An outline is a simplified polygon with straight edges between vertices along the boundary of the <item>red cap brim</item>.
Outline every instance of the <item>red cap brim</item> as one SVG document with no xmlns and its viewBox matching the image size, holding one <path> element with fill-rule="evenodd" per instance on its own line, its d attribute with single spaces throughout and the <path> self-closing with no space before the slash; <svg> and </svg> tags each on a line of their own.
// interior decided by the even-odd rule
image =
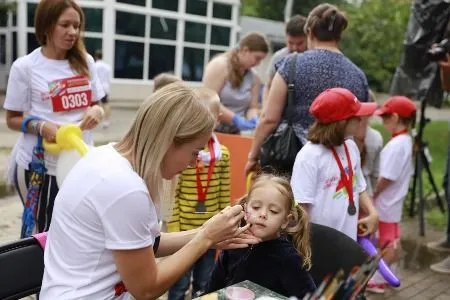
<svg viewBox="0 0 450 300">
<path fill-rule="evenodd" d="M 374 113 L 377 109 L 377 104 L 375 103 L 361 103 L 361 106 L 357 113 L 356 112 L 355 116 L 361 116 L 359 117 L 366 116 L 370 116 L 374 114 Z"/>
<path fill-rule="evenodd" d="M 378 109 L 374 112 L 374 115 L 379 116 L 380 116 L 384 115 L 388 113 L 388 111 L 386 107 L 382 107 Z"/>
</svg>

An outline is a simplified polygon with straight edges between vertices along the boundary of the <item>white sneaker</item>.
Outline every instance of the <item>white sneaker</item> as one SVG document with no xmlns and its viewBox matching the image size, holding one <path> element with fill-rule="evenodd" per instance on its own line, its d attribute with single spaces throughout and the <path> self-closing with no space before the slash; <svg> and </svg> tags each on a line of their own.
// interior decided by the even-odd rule
<svg viewBox="0 0 450 300">
<path fill-rule="evenodd" d="M 450 274 L 450 256 L 447 257 L 447 258 L 435 264 L 430 265 L 430 269 L 435 272 L 443 274 Z"/>
</svg>

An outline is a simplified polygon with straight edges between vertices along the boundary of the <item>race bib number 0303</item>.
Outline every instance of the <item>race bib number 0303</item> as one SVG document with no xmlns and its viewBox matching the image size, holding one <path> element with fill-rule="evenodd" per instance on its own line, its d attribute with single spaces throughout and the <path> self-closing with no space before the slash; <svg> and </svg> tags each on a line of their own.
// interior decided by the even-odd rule
<svg viewBox="0 0 450 300">
<path fill-rule="evenodd" d="M 49 84 L 49 88 L 50 96 L 52 101 L 53 111 L 58 112 L 70 111 L 85 108 L 90 106 L 91 102 L 92 92 L 90 86 L 89 79 L 84 76 L 76 76 L 72 77 L 54 81 Z"/>
</svg>

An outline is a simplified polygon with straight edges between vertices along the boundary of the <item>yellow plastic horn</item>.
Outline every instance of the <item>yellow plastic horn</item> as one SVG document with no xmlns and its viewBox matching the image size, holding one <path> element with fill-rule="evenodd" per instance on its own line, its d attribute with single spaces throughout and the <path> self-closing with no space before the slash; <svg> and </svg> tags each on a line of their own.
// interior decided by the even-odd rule
<svg viewBox="0 0 450 300">
<path fill-rule="evenodd" d="M 246 187 L 247 193 L 249 192 L 252 185 L 253 175 L 254 177 L 254 172 L 250 172 L 247 176 L 246 181 Z"/>
<path fill-rule="evenodd" d="M 43 143 L 44 149 L 48 152 L 53 154 L 57 154 L 63 150 L 69 150 L 74 149 L 78 151 L 81 156 L 83 156 L 87 153 L 88 149 L 82 138 L 82 132 L 79 126 L 71 124 L 61 125 L 56 134 L 56 143 L 51 143 L 44 140 Z"/>
</svg>

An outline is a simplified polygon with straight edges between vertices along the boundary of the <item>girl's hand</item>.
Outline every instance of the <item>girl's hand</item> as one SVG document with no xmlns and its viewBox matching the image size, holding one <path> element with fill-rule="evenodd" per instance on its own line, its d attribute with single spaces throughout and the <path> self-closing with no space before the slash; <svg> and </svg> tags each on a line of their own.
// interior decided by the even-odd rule
<svg viewBox="0 0 450 300">
<path fill-rule="evenodd" d="M 362 218 L 358 220 L 358 228 L 363 228 L 366 230 L 361 230 L 359 235 L 362 236 L 367 236 L 367 235 L 375 233 L 378 227 L 378 220 L 379 218 L 377 213 L 372 213 L 367 216 Z"/>
<path fill-rule="evenodd" d="M 243 209 L 241 205 L 236 205 L 232 207 L 227 207 L 218 214 L 217 214 L 204 223 L 197 235 L 197 238 L 204 239 L 208 242 L 210 246 L 221 245 L 219 244 L 225 245 L 234 244 L 227 240 L 233 239 L 238 237 L 248 229 L 249 224 L 243 227 L 240 227 L 240 223 L 244 216 Z M 228 241 L 227 244 L 223 242 Z"/>
<path fill-rule="evenodd" d="M 40 121 L 43 122 L 39 124 L 40 135 L 47 141 L 50 142 L 54 143 L 56 140 L 56 134 L 59 127 L 59 126 L 55 124 L 48 121 Z"/>
<path fill-rule="evenodd" d="M 98 105 L 94 105 L 94 106 L 88 108 L 84 116 L 84 117 L 79 126 L 80 126 L 81 130 L 87 130 L 95 128 L 101 121 L 102 120 L 104 115 L 104 111 L 103 108 Z"/>
</svg>

